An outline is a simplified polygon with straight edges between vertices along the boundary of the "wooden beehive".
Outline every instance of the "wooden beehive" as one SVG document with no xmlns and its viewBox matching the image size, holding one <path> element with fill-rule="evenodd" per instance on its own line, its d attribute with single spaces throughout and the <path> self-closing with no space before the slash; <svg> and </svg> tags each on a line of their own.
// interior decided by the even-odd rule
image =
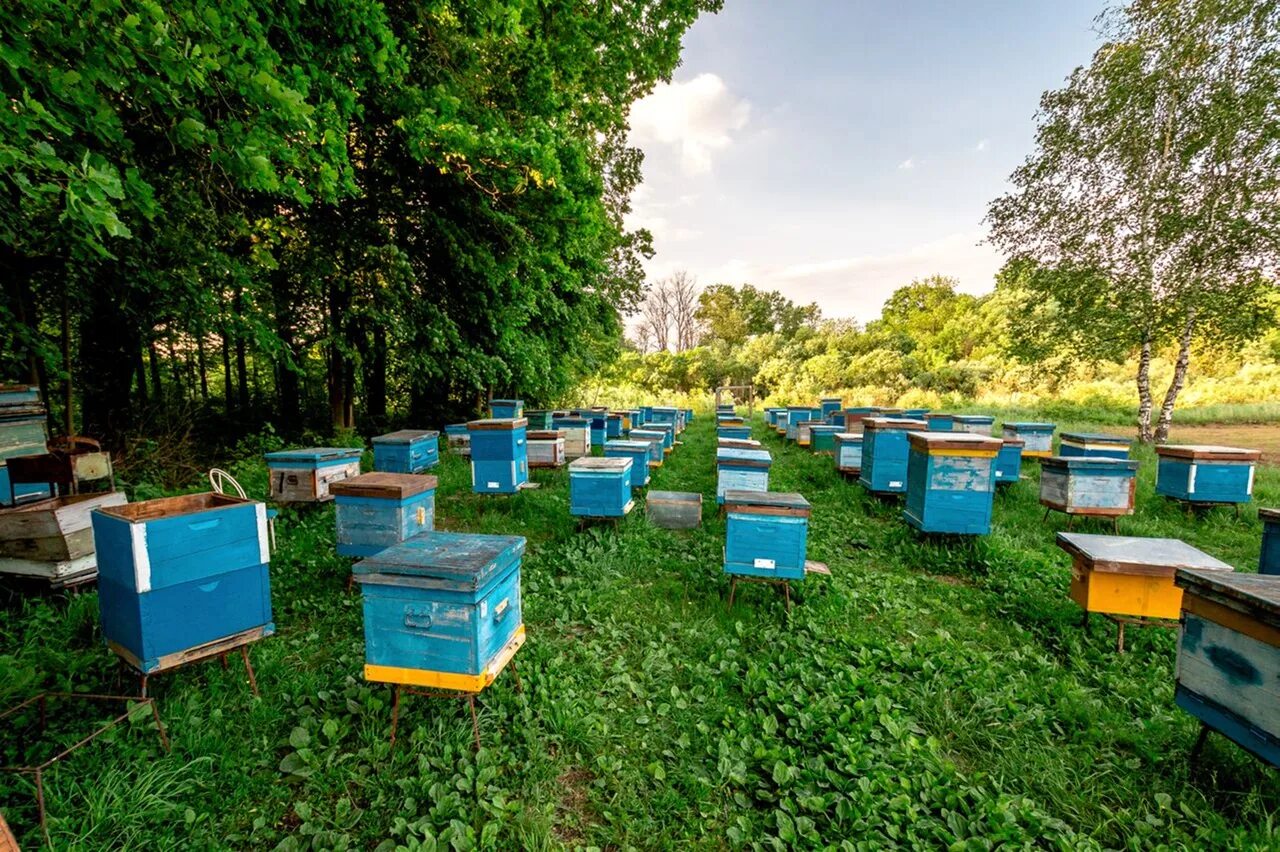
<svg viewBox="0 0 1280 852">
<path fill-rule="evenodd" d="M 820 401 L 820 419 L 827 422 L 827 418 L 843 409 L 843 400 L 840 398 L 822 398 Z"/>
<path fill-rule="evenodd" d="M 430 430 L 412 430 L 406 429 L 373 438 L 374 471 L 413 474 L 421 473 L 436 466 L 439 460 L 439 432 Z"/>
<path fill-rule="evenodd" d="M 701 522 L 702 494 L 689 492 L 649 491 L 646 498 L 646 515 L 654 526 L 670 529 L 693 529 L 699 527 Z"/>
<path fill-rule="evenodd" d="M 996 475 L 996 458 L 1002 445 L 999 439 L 971 434 L 919 431 L 908 433 L 909 453 L 904 519 L 921 532 L 943 534 L 987 535 L 990 530 Z"/>
<path fill-rule="evenodd" d="M 633 429 L 629 436 L 630 440 L 646 442 L 650 445 L 650 456 L 648 464 L 652 468 L 662 467 L 665 455 L 666 431 L 646 428 L 644 429 Z"/>
<path fill-rule="evenodd" d="M 547 431 L 553 428 L 553 412 L 549 410 L 526 410 L 523 415 L 527 421 L 529 430 Z"/>
<path fill-rule="evenodd" d="M 810 505 L 800 494 L 751 491 L 730 491 L 725 494 L 724 504 L 727 517 L 724 570 L 726 574 L 785 580 L 802 580 L 805 573 L 808 522 L 810 515 Z"/>
<path fill-rule="evenodd" d="M 994 417 L 989 415 L 965 415 L 957 414 L 952 416 L 952 431 L 987 436 L 992 436 Z"/>
<path fill-rule="evenodd" d="M 954 415 L 948 413 L 932 412 L 923 416 L 929 431 L 950 432 L 955 431 L 954 426 Z"/>
<path fill-rule="evenodd" d="M 468 422 L 468 430 L 471 435 L 471 466 L 474 493 L 514 494 L 528 481 L 527 421 L 522 418 L 510 419 L 487 419 Z"/>
<path fill-rule="evenodd" d="M 623 435 L 624 427 L 622 415 L 610 411 L 606 416 L 606 440 L 611 439 L 619 438 Z"/>
<path fill-rule="evenodd" d="M 42 454 L 47 451 L 47 413 L 36 385 L 0 385 L 0 506 L 10 505 L 11 491 L 7 458 Z M 13 487 L 13 496 L 18 503 L 51 497 L 47 483 L 20 483 Z"/>
<path fill-rule="evenodd" d="M 767 450 L 758 449 L 719 448 L 716 453 L 717 471 L 717 503 L 724 503 L 724 496 L 727 491 L 768 491 L 769 471 L 772 464 L 772 457 Z"/>
<path fill-rule="evenodd" d="M 99 508 L 123 505 L 128 501 L 123 492 L 106 492 L 58 497 L 26 503 L 0 511 L 0 573 L 44 579 L 56 586 L 72 585 L 92 579 L 97 574 L 97 561 L 90 513 Z"/>
<path fill-rule="evenodd" d="M 353 570 L 362 590 L 366 662 L 363 676 L 371 681 L 475 693 L 489 686 L 525 641 L 520 580 L 525 541 L 522 537 L 427 531 L 357 563 Z"/>
<path fill-rule="evenodd" d="M 648 431 L 655 431 L 663 434 L 663 438 L 664 454 L 670 454 L 674 447 L 674 442 L 675 430 L 673 425 L 669 423 L 659 422 L 654 422 L 648 427 Z"/>
<path fill-rule="evenodd" d="M 91 515 L 98 565 L 98 592 L 101 627 L 108 646 L 139 672 L 150 674 L 205 656 L 221 647 L 235 647 L 274 632 L 270 595 L 268 534 L 266 508 L 263 503 L 212 493 L 201 493 L 100 508 Z"/>
<path fill-rule="evenodd" d="M 834 435 L 834 455 L 836 468 L 842 473 L 853 475 L 858 475 L 862 469 L 863 446 L 864 435 L 844 432 Z"/>
<path fill-rule="evenodd" d="M 529 468 L 555 468 L 563 466 L 566 461 L 566 440 L 563 432 L 559 430 L 529 430 L 527 434 L 527 455 Z"/>
<path fill-rule="evenodd" d="M 908 434 L 914 431 L 921 431 L 927 428 L 924 421 L 895 418 L 875 417 L 862 420 L 863 432 L 862 466 L 859 476 L 859 484 L 876 494 L 900 494 L 906 491 L 909 456 L 910 452 Z"/>
<path fill-rule="evenodd" d="M 815 422 L 811 420 L 800 421 L 796 428 L 796 443 L 798 447 L 808 448 L 811 443 L 811 429 Z"/>
<path fill-rule="evenodd" d="M 607 442 L 604 448 L 604 457 L 609 458 L 628 458 L 632 460 L 631 475 L 631 487 L 636 488 L 647 487 L 650 479 L 650 472 L 649 461 L 651 457 L 651 445 L 650 441 L 634 440 L 623 440 L 619 439 Z"/>
<path fill-rule="evenodd" d="M 1156 447 L 1158 462 L 1156 489 L 1158 494 L 1192 504 L 1238 504 L 1251 502 L 1256 465 L 1262 455 L 1258 450 L 1202 445 L 1163 445 Z"/>
<path fill-rule="evenodd" d="M 775 430 L 780 436 L 784 436 L 788 433 L 790 414 L 789 410 L 783 409 L 775 412 Z"/>
<path fill-rule="evenodd" d="M 1259 573 L 1273 575 L 1280 575 L 1280 510 L 1269 508 L 1259 508 L 1258 515 L 1260 520 L 1263 524 L 1263 533 L 1259 559 Z"/>
<path fill-rule="evenodd" d="M 646 421 L 644 412 L 641 408 L 630 409 L 630 429 L 643 428 Z"/>
<path fill-rule="evenodd" d="M 445 425 L 445 429 L 447 446 L 463 457 L 470 457 L 470 434 L 465 423 Z"/>
<path fill-rule="evenodd" d="M 590 424 L 590 433 L 591 445 L 594 447 L 602 447 L 607 439 L 607 414 L 603 411 L 585 411 L 582 416 L 586 417 Z"/>
<path fill-rule="evenodd" d="M 1023 457 L 1030 458 L 1046 458 L 1053 455 L 1053 438 L 1056 427 L 1054 423 L 1040 422 L 1007 422 L 1002 424 L 1002 435 L 1006 438 L 1019 439 L 1024 440 Z"/>
<path fill-rule="evenodd" d="M 1280 767 L 1280 577 L 1249 575 L 1212 570 L 1178 569 L 1174 582 L 1183 592 L 1176 675 L 1175 702 L 1193 716 L 1274 767 Z"/>
<path fill-rule="evenodd" d="M 524 417 L 523 406 L 523 401 L 518 399 L 495 399 L 490 401 L 490 419 L 518 419 Z"/>
<path fill-rule="evenodd" d="M 906 408 L 901 411 L 901 417 L 912 419 L 925 419 L 930 412 L 930 409 L 924 408 Z"/>
<path fill-rule="evenodd" d="M 435 496 L 438 481 L 435 476 L 425 475 L 375 472 L 358 476 L 332 486 L 331 490 L 335 498 L 336 549 L 339 555 L 351 557 L 366 557 L 434 528 Z"/>
<path fill-rule="evenodd" d="M 575 460 L 569 464 L 570 488 L 570 512 L 573 516 L 592 518 L 615 518 L 624 516 L 630 512 L 634 504 L 631 495 L 632 458 L 612 458 L 590 457 Z"/>
<path fill-rule="evenodd" d="M 1175 572 L 1181 568 L 1192 568 L 1226 573 L 1234 571 L 1232 567 L 1177 539 L 1114 536 L 1061 532 L 1057 534 L 1057 545 L 1071 555 L 1073 561 L 1070 596 L 1085 612 L 1144 618 L 1177 619 L 1181 611 L 1183 592 L 1174 585 Z"/>
<path fill-rule="evenodd" d="M 1068 457 L 1057 456 L 1041 460 L 1041 471 L 1039 501 L 1046 507 L 1072 515 L 1114 517 L 1133 514 L 1135 504 L 1137 461 L 1106 458 Z"/>
<path fill-rule="evenodd" d="M 581 457 L 591 455 L 592 444 L 590 423 L 589 419 L 577 415 L 563 414 L 557 414 L 553 419 L 553 427 L 563 434 L 564 440 L 565 455 L 570 460 Z"/>
<path fill-rule="evenodd" d="M 628 410 L 618 410 L 620 411 L 611 412 L 619 417 L 621 431 L 621 435 L 628 433 L 632 427 L 632 413 Z"/>
<path fill-rule="evenodd" d="M 835 451 L 835 436 L 843 431 L 843 427 L 831 424 L 813 424 L 809 426 L 810 436 L 810 448 L 813 452 L 833 455 Z"/>
<path fill-rule="evenodd" d="M 310 503 L 323 502 L 333 499 L 329 489 L 332 484 L 359 475 L 362 451 L 356 448 L 316 447 L 279 451 L 265 454 L 270 480 L 270 498 L 276 503 Z"/>
<path fill-rule="evenodd" d="M 675 430 L 679 419 L 679 409 L 669 406 L 656 406 L 652 408 L 652 414 L 650 422 L 655 425 L 660 424 L 668 424 Z"/>
<path fill-rule="evenodd" d="M 813 413 L 812 407 L 807 406 L 788 406 L 786 424 L 786 436 L 789 440 L 798 441 L 800 437 L 800 425 L 811 420 Z"/>
<path fill-rule="evenodd" d="M 750 427 L 745 425 L 719 425 L 717 428 L 717 437 L 742 440 L 749 439 L 751 434 Z"/>
<path fill-rule="evenodd" d="M 1060 442 L 1059 457 L 1072 457 L 1128 459 L 1132 442 L 1130 438 L 1115 435 L 1096 433 L 1062 433 Z"/>
<path fill-rule="evenodd" d="M 861 434 L 863 430 L 863 421 L 870 417 L 876 416 L 875 410 L 871 407 L 851 407 L 844 410 L 844 433 Z"/>
<path fill-rule="evenodd" d="M 1021 467 L 1025 446 L 1021 439 L 1006 437 L 1001 439 L 1001 447 L 996 459 L 995 472 L 997 485 L 1008 485 L 1018 482 L 1021 477 Z"/>
<path fill-rule="evenodd" d="M 717 449 L 724 448 L 751 449 L 759 449 L 763 446 L 760 441 L 753 439 L 743 439 L 717 438 Z"/>
</svg>

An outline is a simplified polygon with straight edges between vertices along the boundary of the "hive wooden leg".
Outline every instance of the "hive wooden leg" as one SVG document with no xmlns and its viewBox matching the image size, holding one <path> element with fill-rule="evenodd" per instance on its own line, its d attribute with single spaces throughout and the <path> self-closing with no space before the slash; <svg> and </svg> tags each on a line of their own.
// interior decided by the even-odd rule
<svg viewBox="0 0 1280 852">
<path fill-rule="evenodd" d="M 731 578 L 730 593 L 728 600 L 728 608 L 732 609 L 736 590 L 737 580 L 736 577 Z"/>
<path fill-rule="evenodd" d="M 150 701 L 153 716 L 157 726 L 158 735 L 161 741 L 163 747 L 166 752 L 171 752 L 171 745 L 165 728 L 158 712 L 158 707 L 155 701 Z"/>
<path fill-rule="evenodd" d="M 36 769 L 34 773 L 34 779 L 36 790 L 36 796 L 38 808 L 38 814 L 40 827 L 45 840 L 46 845 L 50 848 L 54 848 L 48 831 L 46 805 L 45 801 L 42 769 Z"/>
<path fill-rule="evenodd" d="M 473 726 L 473 732 L 475 748 L 478 753 L 481 747 L 480 733 L 474 692 L 467 695 Z"/>
<path fill-rule="evenodd" d="M 1202 722 L 1200 728 L 1200 730 L 1189 756 L 1189 762 L 1194 766 L 1198 761 L 1211 729 L 1208 725 Z"/>
<path fill-rule="evenodd" d="M 784 586 L 784 593 L 786 604 L 786 610 L 789 615 L 791 612 L 791 604 L 790 585 L 789 581 L 784 581 L 783 588 Z"/>
<path fill-rule="evenodd" d="M 398 684 L 393 687 L 392 720 L 390 738 L 390 744 L 394 749 L 397 731 L 400 706 L 401 689 Z"/>
<path fill-rule="evenodd" d="M 146 698 L 148 696 L 147 692 L 148 688 L 148 676 L 145 674 L 139 674 L 140 692 L 140 697 Z"/>
<path fill-rule="evenodd" d="M 515 684 L 516 693 L 523 694 L 522 683 L 519 676 L 517 667 L 514 659 L 512 659 L 510 665 Z"/>
<path fill-rule="evenodd" d="M 242 645 L 240 649 L 245 668 L 249 679 L 252 691 L 255 697 L 260 697 L 260 694 L 256 679 L 255 673 L 250 661 L 247 645 Z"/>
<path fill-rule="evenodd" d="M 1121 620 L 1118 624 L 1117 649 L 1117 653 L 1121 654 L 1125 653 L 1125 623 Z"/>
</svg>

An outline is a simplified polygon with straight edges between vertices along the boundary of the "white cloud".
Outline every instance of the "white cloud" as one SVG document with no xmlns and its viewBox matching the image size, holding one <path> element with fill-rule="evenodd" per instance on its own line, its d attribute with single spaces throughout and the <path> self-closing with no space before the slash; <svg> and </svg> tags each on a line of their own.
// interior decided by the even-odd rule
<svg viewBox="0 0 1280 852">
<path fill-rule="evenodd" d="M 686 82 L 659 84 L 651 94 L 634 104 L 630 114 L 632 143 L 642 148 L 655 145 L 669 146 L 679 151 L 681 170 L 688 175 L 704 173 L 711 169 L 714 154 L 732 145 L 734 132 L 742 130 L 748 122 L 751 108 L 748 102 L 733 95 L 718 74 L 703 73 Z"/>
<path fill-rule="evenodd" d="M 987 150 L 988 144 L 988 140 L 984 138 L 978 141 L 974 147 L 974 151 L 978 152 L 982 152 Z"/>
<path fill-rule="evenodd" d="M 914 168 L 915 164 L 913 159 L 909 158 L 899 163 L 897 167 L 900 170 L 910 170 Z"/>
</svg>

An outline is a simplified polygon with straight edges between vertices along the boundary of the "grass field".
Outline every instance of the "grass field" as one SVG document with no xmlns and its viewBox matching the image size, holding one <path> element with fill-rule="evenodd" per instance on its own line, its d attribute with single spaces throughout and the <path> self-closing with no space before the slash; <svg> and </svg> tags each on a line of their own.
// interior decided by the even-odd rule
<svg viewBox="0 0 1280 852">
<path fill-rule="evenodd" d="M 707 502 L 702 529 L 686 533 L 652 529 L 638 510 L 619 526 L 579 531 L 569 515 L 566 473 L 535 472 L 543 487 L 510 499 L 472 496 L 464 461 L 450 455 L 439 468 L 438 527 L 529 536 L 523 583 L 529 641 L 518 657 L 523 694 L 505 673 L 481 698 L 482 751 L 472 752 L 470 720 L 461 702 L 409 699 L 395 751 L 388 746 L 390 691 L 364 681 L 360 598 L 343 593 L 349 562 L 334 555 L 332 508 L 282 513 L 271 574 L 278 632 L 251 651 L 264 695 L 254 700 L 238 666 L 200 665 L 152 681 L 174 748 L 165 755 L 144 718 L 78 753 L 48 777 L 51 831 L 56 847 L 356 849 L 799 847 L 988 849 L 994 846 L 1280 848 L 1280 775 L 1216 736 L 1193 772 L 1187 757 L 1198 726 L 1172 703 L 1175 634 L 1159 629 L 1130 629 L 1127 655 L 1114 653 L 1114 628 L 1097 622 L 1087 635 L 1067 594 L 1068 558 L 1052 544 L 1062 519 L 1041 520 L 1034 465 L 997 499 L 994 534 L 970 543 L 923 542 L 899 520 L 900 506 L 873 499 L 834 472 L 832 462 L 771 437 L 773 490 L 802 492 L 814 505 L 808 552 L 834 573 L 805 580 L 790 618 L 773 590 L 748 585 L 730 612 L 720 560 L 725 526 L 714 510 L 713 424 L 701 416 L 654 480 L 652 488 L 702 491 Z M 6 592 L 0 612 L 0 705 L 6 706 L 44 687 L 96 691 L 131 687 L 98 636 L 95 594 L 43 598 Z M 1154 457 L 1143 449 L 1138 515 L 1120 521 L 1125 534 L 1181 537 L 1244 570 L 1254 570 L 1261 531 L 1252 508 L 1240 519 L 1223 509 L 1198 520 L 1153 495 Z M 0 803 L 27 847 L 40 846 L 30 785 L 0 774 Z M 34 757 L 53 746 L 15 728 L 0 731 L 0 764 Z M 1280 504 L 1280 469 L 1266 466 L 1257 477 L 1259 503 Z M 92 718 L 67 715 L 49 734 L 70 741 L 92 728 Z M 251 460 L 235 468 L 245 485 L 263 494 L 266 470 Z"/>
</svg>

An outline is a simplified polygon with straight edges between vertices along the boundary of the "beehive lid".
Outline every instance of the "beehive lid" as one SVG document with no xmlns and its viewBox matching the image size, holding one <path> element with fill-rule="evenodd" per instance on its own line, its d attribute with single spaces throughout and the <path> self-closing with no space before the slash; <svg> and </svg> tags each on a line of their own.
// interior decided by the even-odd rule
<svg viewBox="0 0 1280 852">
<path fill-rule="evenodd" d="M 1051 431 L 1055 429 L 1056 425 L 1052 423 L 1042 422 L 1004 422 L 1004 427 L 1028 431 Z"/>
<path fill-rule="evenodd" d="M 812 413 L 812 406 L 804 405 L 796 405 L 794 406 L 788 406 L 787 409 L 790 412 L 797 412 Z"/>
<path fill-rule="evenodd" d="M 409 577 L 438 580 L 452 588 L 472 590 L 480 588 L 522 557 L 527 541 L 522 537 L 434 531 L 419 534 L 356 563 L 352 570 L 359 580 L 377 575 Z"/>
<path fill-rule="evenodd" d="M 729 490 L 724 493 L 724 503 L 727 511 L 743 510 L 763 514 L 772 514 L 799 517 L 810 517 L 811 506 L 801 494 L 796 493 Z"/>
<path fill-rule="evenodd" d="M 1084 561 L 1092 570 L 1111 573 L 1140 574 L 1156 576 L 1172 576 L 1177 569 L 1185 568 L 1229 572 L 1234 570 L 1231 566 L 1178 539 L 1138 537 L 1059 532 L 1056 538 L 1059 547 Z"/>
<path fill-rule="evenodd" d="M 679 410 L 673 406 L 655 406 L 651 409 L 656 412 L 660 411 L 665 413 L 668 412 L 675 413 Z"/>
<path fill-rule="evenodd" d="M 931 412 L 923 415 L 923 419 L 927 421 L 933 420 L 950 419 L 954 419 L 954 415 L 950 413 L 938 412 Z"/>
<path fill-rule="evenodd" d="M 988 451 L 994 455 L 1004 443 L 1001 439 L 976 434 L 932 431 L 911 431 L 908 436 L 911 447 L 931 451 L 961 450 L 970 451 Z"/>
<path fill-rule="evenodd" d="M 652 442 L 644 440 L 620 440 L 616 439 L 607 441 L 605 445 L 605 450 L 615 449 L 620 451 L 633 452 L 641 452 L 648 453 Z"/>
<path fill-rule="evenodd" d="M 1258 517 L 1262 520 L 1272 522 L 1280 521 L 1280 509 L 1270 508 L 1258 508 Z"/>
<path fill-rule="evenodd" d="M 519 428 L 526 428 L 528 423 L 527 418 L 489 418 L 470 421 L 466 424 L 468 431 L 513 431 Z"/>
<path fill-rule="evenodd" d="M 155 520 L 203 512 L 257 504 L 258 501 L 210 492 L 159 498 L 120 505 L 100 507 L 97 511 L 131 523 L 144 523 Z"/>
<path fill-rule="evenodd" d="M 1106 443 L 1126 446 L 1130 446 L 1133 442 L 1132 438 L 1112 434 L 1100 433 L 1068 433 L 1064 432 L 1061 436 L 1062 439 L 1085 443 Z"/>
<path fill-rule="evenodd" d="M 831 424 L 814 424 L 809 427 L 813 432 L 831 432 L 833 435 L 839 433 L 844 427 L 839 425 Z"/>
<path fill-rule="evenodd" d="M 577 415 L 565 414 L 557 414 L 553 416 L 553 423 L 560 423 L 572 426 L 576 426 L 585 425 L 589 422 L 588 418 Z"/>
<path fill-rule="evenodd" d="M 436 489 L 438 482 L 437 476 L 383 472 L 372 472 L 330 484 L 330 493 L 339 496 L 400 500 Z"/>
<path fill-rule="evenodd" d="M 975 415 L 957 414 L 952 417 L 956 421 L 963 423 L 985 424 L 994 422 L 994 417 L 990 415 Z"/>
<path fill-rule="evenodd" d="M 613 421 L 621 421 L 623 415 L 619 413 L 613 412 L 607 413 L 607 419 Z"/>
<path fill-rule="evenodd" d="M 523 400 L 515 399 L 491 399 L 491 405 L 514 405 L 523 407 Z"/>
<path fill-rule="evenodd" d="M 1114 459 L 1094 457 L 1065 456 L 1054 456 L 1041 460 L 1041 465 L 1047 467 L 1064 468 L 1071 472 L 1100 471 L 1137 471 L 1140 461 L 1131 459 Z"/>
<path fill-rule="evenodd" d="M 840 398 L 823 398 L 819 401 L 822 403 L 834 403 L 842 405 L 844 401 Z"/>
<path fill-rule="evenodd" d="M 755 449 L 759 449 L 763 446 L 760 441 L 748 438 L 727 438 L 721 437 L 717 439 L 717 448 L 724 448 Z"/>
<path fill-rule="evenodd" d="M 362 450 L 358 448 L 315 447 L 313 448 L 302 448 L 265 453 L 265 458 L 270 462 L 285 462 L 318 463 L 357 459 L 362 455 Z"/>
<path fill-rule="evenodd" d="M 1174 583 L 1197 596 L 1209 599 L 1247 614 L 1272 627 L 1280 627 L 1280 576 L 1190 569 L 1178 569 Z"/>
<path fill-rule="evenodd" d="M 840 432 L 835 435 L 835 441 L 838 443 L 861 443 L 865 435 L 861 434 L 843 432 Z"/>
<path fill-rule="evenodd" d="M 996 439 L 1001 441 L 1004 446 L 1019 447 L 1025 447 L 1026 442 L 1023 438 L 1010 437 L 1006 437 L 1001 439 Z"/>
<path fill-rule="evenodd" d="M 873 417 L 862 420 L 865 429 L 892 430 L 909 432 L 928 428 L 925 420 L 881 417 Z"/>
<path fill-rule="evenodd" d="M 633 460 L 629 457 L 582 457 L 572 461 L 569 466 L 570 472 L 591 473 L 610 473 L 619 474 L 629 472 Z"/>
<path fill-rule="evenodd" d="M 771 466 L 772 460 L 771 454 L 766 450 L 760 449 L 747 449 L 727 447 L 717 448 L 716 457 L 717 465 L 725 465 L 741 467 L 763 468 L 767 469 Z"/>
<path fill-rule="evenodd" d="M 1166 457 L 1213 461 L 1258 461 L 1261 457 L 1261 452 L 1257 450 L 1211 445 L 1162 445 L 1155 448 L 1157 455 Z"/>
<path fill-rule="evenodd" d="M 563 438 L 562 433 L 558 430 L 532 430 L 527 433 L 527 438 L 530 442 L 537 441 L 554 441 Z"/>
<path fill-rule="evenodd" d="M 455 435 L 467 433 L 467 423 L 446 424 L 445 429 L 446 433 Z"/>
<path fill-rule="evenodd" d="M 438 439 L 439 433 L 433 430 L 422 430 L 405 429 L 372 438 L 372 444 L 404 444 L 423 439 Z"/>
<path fill-rule="evenodd" d="M 644 428 L 646 429 L 634 429 L 630 431 L 630 438 L 637 440 L 644 440 L 648 441 L 663 440 L 666 432 L 655 429 Z"/>
<path fill-rule="evenodd" d="M 695 504 L 701 505 L 703 497 L 701 493 L 653 490 L 648 492 L 646 499 L 647 503 L 661 503 L 665 502 Z"/>
</svg>

